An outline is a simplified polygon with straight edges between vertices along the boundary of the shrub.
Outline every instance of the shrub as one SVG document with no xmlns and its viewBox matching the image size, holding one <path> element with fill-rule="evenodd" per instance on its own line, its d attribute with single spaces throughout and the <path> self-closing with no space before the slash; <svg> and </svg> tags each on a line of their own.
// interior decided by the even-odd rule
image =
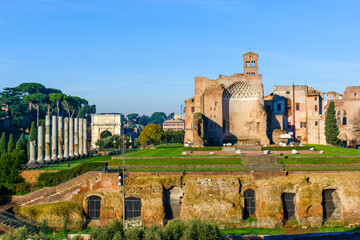
<svg viewBox="0 0 360 240">
<path fill-rule="evenodd" d="M 45 172 L 40 174 L 37 179 L 37 184 L 40 188 L 45 187 L 52 187 L 76 177 L 87 172 L 104 165 L 104 163 L 98 162 L 93 162 L 89 163 L 84 163 L 79 165 L 75 167 L 74 168 L 61 170 L 55 173 L 53 172 Z"/>
<path fill-rule="evenodd" d="M 183 239 L 186 240 L 216 240 L 220 239 L 220 236 L 218 227 L 214 224 L 206 221 L 196 220 L 191 220 L 187 225 L 185 230 Z"/>
<path fill-rule="evenodd" d="M 128 240 L 142 240 L 143 233 L 141 229 L 137 227 L 135 228 L 131 228 L 126 230 L 125 233 L 125 239 Z"/>
<path fill-rule="evenodd" d="M 101 228 L 93 229 L 90 234 L 92 235 L 90 236 L 96 240 L 121 240 L 125 239 L 124 236 L 123 227 L 121 223 L 117 220 L 114 220 L 113 222 L 108 225 L 104 228 Z"/>
<path fill-rule="evenodd" d="M 186 151 L 220 151 L 224 148 L 220 147 L 183 147 L 183 150 Z"/>
<path fill-rule="evenodd" d="M 1 239 L 4 240 L 22 240 L 27 239 L 28 232 L 26 227 L 21 227 L 17 229 L 16 232 L 12 233 L 7 233 L 3 235 Z"/>
<path fill-rule="evenodd" d="M 17 183 L 15 186 L 15 190 L 16 194 L 24 194 L 30 192 L 30 184 L 26 182 L 21 182 L 23 183 Z"/>
<path fill-rule="evenodd" d="M 144 240 L 165 240 L 164 234 L 162 229 L 161 228 L 156 226 L 152 226 L 152 227 L 145 229 L 144 238 Z"/>
<path fill-rule="evenodd" d="M 180 240 L 182 237 L 185 229 L 185 225 L 183 221 L 179 220 L 175 220 L 168 222 L 167 225 L 166 225 L 163 230 L 164 234 L 164 239 L 167 240 Z"/>
</svg>

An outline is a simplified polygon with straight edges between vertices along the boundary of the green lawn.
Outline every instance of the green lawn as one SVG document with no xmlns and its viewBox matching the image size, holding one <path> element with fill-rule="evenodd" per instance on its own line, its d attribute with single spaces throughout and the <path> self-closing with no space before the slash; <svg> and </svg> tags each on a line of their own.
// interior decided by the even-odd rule
<svg viewBox="0 0 360 240">
<path fill-rule="evenodd" d="M 161 157 L 166 156 L 170 157 L 177 156 L 181 156 L 182 149 L 182 145 L 180 144 L 172 144 L 170 145 L 164 145 L 155 147 L 155 149 L 151 149 L 149 148 L 142 150 L 137 151 L 129 153 L 126 154 L 127 157 Z"/>
<path fill-rule="evenodd" d="M 294 158 L 288 157 L 290 158 L 281 158 L 278 160 L 280 165 L 281 164 L 329 164 L 360 164 L 360 157 L 310 157 L 298 158 Z"/>
<path fill-rule="evenodd" d="M 352 155 L 356 155 L 360 156 L 360 150 L 357 149 L 343 148 L 324 145 L 323 145 L 310 144 L 306 146 L 313 147 L 318 151 L 323 150 L 324 152 L 323 156 L 324 155 L 327 156 L 333 156 Z"/>
<path fill-rule="evenodd" d="M 284 229 L 282 228 L 277 229 L 263 228 L 236 228 L 232 229 L 220 229 L 220 234 L 223 235 L 270 235 L 285 234 Z"/>
<path fill-rule="evenodd" d="M 48 166 L 41 168 L 41 170 L 57 170 L 68 169 L 68 165 L 70 162 L 70 168 L 76 167 L 82 163 L 93 162 L 105 162 L 111 159 L 112 156 L 94 156 L 96 157 L 91 157 L 73 160 L 68 161 L 64 162 L 56 163 L 57 164 L 52 164 Z M 40 169 L 36 169 L 34 170 L 38 170 Z"/>
<path fill-rule="evenodd" d="M 168 165 L 185 166 L 204 165 L 242 165 L 242 160 L 239 158 L 149 158 L 141 158 L 137 159 L 126 159 L 126 165 L 155 165 L 159 166 L 159 165 L 163 166 Z M 122 165 L 122 159 L 113 159 L 109 161 L 109 165 Z"/>
</svg>

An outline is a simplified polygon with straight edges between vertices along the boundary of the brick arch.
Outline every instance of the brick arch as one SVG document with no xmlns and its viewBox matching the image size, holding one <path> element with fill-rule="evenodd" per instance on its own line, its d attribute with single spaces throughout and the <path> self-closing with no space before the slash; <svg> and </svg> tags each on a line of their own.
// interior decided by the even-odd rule
<svg viewBox="0 0 360 240">
<path fill-rule="evenodd" d="M 84 196 L 82 204 L 83 205 L 83 209 L 86 215 L 88 215 L 88 201 L 91 196 L 96 196 L 101 198 L 101 206 L 103 206 L 103 204 L 104 194 L 102 193 L 92 192 L 90 192 Z M 100 212 L 100 219 L 101 217 L 101 210 Z"/>
</svg>

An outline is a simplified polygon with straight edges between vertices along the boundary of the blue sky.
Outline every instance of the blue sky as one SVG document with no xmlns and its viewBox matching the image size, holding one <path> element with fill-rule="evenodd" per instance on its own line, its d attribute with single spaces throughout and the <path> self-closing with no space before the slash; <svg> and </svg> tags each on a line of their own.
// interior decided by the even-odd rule
<svg viewBox="0 0 360 240">
<path fill-rule="evenodd" d="M 266 94 L 271 92 L 273 85 L 306 84 L 322 91 L 336 91 L 342 93 L 347 86 L 360 85 L 360 50 L 359 43 L 360 1 L 302 0 L 295 1 L 259 0 L 240 1 L 224 0 L 87 0 L 0 0 L 0 88 L 16 86 L 23 82 L 39 82 L 48 87 L 58 88 L 67 94 L 79 96 L 88 99 L 91 104 L 96 104 L 98 112 L 113 112 L 150 114 L 155 111 L 178 112 L 185 99 L 194 96 L 194 76 L 204 76 L 215 80 L 219 74 L 230 75 L 243 71 L 242 55 L 250 50 L 259 53 L 259 73 L 263 74 L 263 82 Z"/>
</svg>

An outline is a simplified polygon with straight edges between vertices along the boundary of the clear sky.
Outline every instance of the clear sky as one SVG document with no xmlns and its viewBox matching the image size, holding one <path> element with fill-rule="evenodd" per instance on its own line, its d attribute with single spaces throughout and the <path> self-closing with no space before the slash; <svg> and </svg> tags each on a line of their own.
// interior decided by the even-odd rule
<svg viewBox="0 0 360 240">
<path fill-rule="evenodd" d="M 58 88 L 67 94 L 79 96 L 88 99 L 91 104 L 97 104 L 97 112 L 113 112 L 149 114 L 155 111 L 178 112 L 185 99 L 194 96 L 194 76 L 201 76 L 216 79 L 219 74 L 229 75 L 242 72 L 242 55 L 250 50 L 259 53 L 259 73 L 263 74 L 263 82 L 266 94 L 270 93 L 275 85 L 306 84 L 324 92 L 331 91 L 343 92 L 347 86 L 360 85 L 360 1 L 304 0 L 293 1 L 259 0 L 111 0 L 0 0 L 0 88 L 16 86 L 23 82 L 39 82 L 47 87 Z"/>
</svg>

